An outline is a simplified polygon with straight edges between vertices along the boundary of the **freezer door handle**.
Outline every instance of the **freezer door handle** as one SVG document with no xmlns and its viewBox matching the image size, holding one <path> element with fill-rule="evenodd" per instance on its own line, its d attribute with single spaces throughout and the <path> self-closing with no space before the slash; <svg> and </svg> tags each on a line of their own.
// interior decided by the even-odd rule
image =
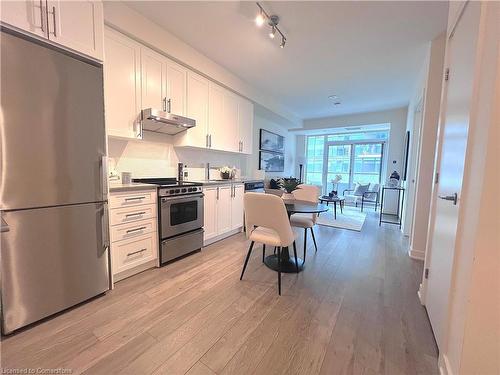
<svg viewBox="0 0 500 375">
<path fill-rule="evenodd" d="M 107 199 L 108 191 L 108 159 L 106 155 L 102 155 L 101 158 L 102 181 L 102 189 L 103 189 L 102 193 L 103 197 L 102 199 L 105 200 Z"/>
<path fill-rule="evenodd" d="M 103 207 L 103 212 L 102 229 L 103 247 L 104 251 L 108 250 L 110 246 L 109 222 L 108 208 L 108 204 L 104 202 Z"/>
</svg>

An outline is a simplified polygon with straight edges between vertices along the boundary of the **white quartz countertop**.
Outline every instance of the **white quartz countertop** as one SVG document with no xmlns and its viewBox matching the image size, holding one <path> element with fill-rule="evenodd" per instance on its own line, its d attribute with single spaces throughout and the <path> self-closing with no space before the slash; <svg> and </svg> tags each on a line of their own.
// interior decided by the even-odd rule
<svg viewBox="0 0 500 375">
<path fill-rule="evenodd" d="M 157 188 L 157 185 L 152 184 L 138 183 L 123 184 L 114 182 L 110 182 L 109 185 L 109 191 L 111 192 L 124 191 L 130 191 L 148 189 Z"/>
</svg>

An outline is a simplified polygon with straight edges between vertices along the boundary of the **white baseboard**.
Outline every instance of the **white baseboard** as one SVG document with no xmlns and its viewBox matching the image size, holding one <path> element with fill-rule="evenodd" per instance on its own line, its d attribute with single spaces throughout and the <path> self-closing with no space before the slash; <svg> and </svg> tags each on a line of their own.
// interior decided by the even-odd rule
<svg viewBox="0 0 500 375">
<path fill-rule="evenodd" d="M 423 283 L 422 282 L 419 286 L 419 290 L 417 292 L 418 297 L 420 302 L 422 306 L 425 306 L 425 287 Z"/>
<path fill-rule="evenodd" d="M 205 240 L 203 244 L 203 247 L 205 247 L 219 241 L 231 236 L 242 232 L 243 228 L 244 227 L 241 227 L 236 229 L 222 234 L 212 238 Z"/>
<path fill-rule="evenodd" d="M 420 250 L 416 250 L 411 248 L 410 249 L 408 253 L 409 255 L 412 259 L 423 260 L 425 259 L 425 252 Z"/>
</svg>

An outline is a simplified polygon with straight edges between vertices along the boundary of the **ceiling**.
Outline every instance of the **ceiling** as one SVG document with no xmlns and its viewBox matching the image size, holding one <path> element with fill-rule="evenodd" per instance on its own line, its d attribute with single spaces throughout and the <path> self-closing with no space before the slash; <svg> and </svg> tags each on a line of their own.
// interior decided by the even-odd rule
<svg viewBox="0 0 500 375">
<path fill-rule="evenodd" d="M 381 110 L 399 107 L 408 104 L 412 90 L 426 54 L 426 44 L 446 28 L 447 2 L 414 1 L 364 2 L 307 2 L 281 1 L 260 3 L 269 14 L 277 14 L 280 18 L 279 28 L 288 36 L 285 49 L 279 48 L 279 37 L 272 40 L 267 35 L 269 31 L 268 27 L 257 28 L 254 21 L 258 8 L 254 2 L 131 1 L 127 4 L 250 84 L 273 97 L 301 119 L 322 117 Z M 335 106 L 328 96 L 334 94 L 339 96 L 342 105 Z"/>
</svg>

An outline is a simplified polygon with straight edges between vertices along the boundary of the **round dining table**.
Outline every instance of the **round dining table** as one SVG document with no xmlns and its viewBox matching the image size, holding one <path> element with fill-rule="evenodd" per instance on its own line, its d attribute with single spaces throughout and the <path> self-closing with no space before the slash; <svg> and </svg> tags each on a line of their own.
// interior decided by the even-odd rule
<svg viewBox="0 0 500 375">
<path fill-rule="evenodd" d="M 286 199 L 284 201 L 289 219 L 292 214 L 300 213 L 305 214 L 317 214 L 328 211 L 330 209 L 327 205 L 298 200 L 290 199 L 291 200 Z M 281 272 L 290 273 L 297 273 L 297 268 L 295 262 L 295 257 L 290 255 L 288 247 L 281 248 Z M 267 267 L 278 272 L 278 258 L 276 254 L 273 254 L 266 257 L 264 261 Z M 299 272 L 303 269 L 304 265 L 303 259 L 297 257 L 297 260 Z"/>
</svg>

